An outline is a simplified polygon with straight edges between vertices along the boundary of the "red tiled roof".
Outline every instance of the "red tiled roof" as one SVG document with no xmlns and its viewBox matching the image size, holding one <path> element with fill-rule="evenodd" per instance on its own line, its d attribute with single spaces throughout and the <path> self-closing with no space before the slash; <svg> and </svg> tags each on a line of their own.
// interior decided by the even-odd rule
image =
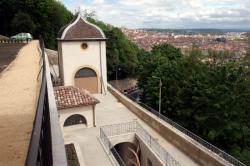
<svg viewBox="0 0 250 166">
<path fill-rule="evenodd" d="M 85 106 L 98 104 L 100 102 L 95 98 L 86 90 L 78 88 L 71 86 L 61 86 L 59 87 L 55 87 L 54 90 L 55 97 L 58 110 L 69 108 Z"/>
</svg>

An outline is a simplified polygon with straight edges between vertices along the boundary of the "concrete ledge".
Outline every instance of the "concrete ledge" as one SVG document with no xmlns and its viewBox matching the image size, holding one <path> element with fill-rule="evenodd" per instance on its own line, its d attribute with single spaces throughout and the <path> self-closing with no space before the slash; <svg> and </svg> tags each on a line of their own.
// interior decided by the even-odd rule
<svg viewBox="0 0 250 166">
<path fill-rule="evenodd" d="M 154 165 L 164 166 L 164 163 L 162 161 L 152 149 L 137 133 L 135 136 L 138 141 L 139 147 L 140 145 L 141 155 L 141 165 L 147 165 L 147 160 L 149 159 L 153 164 Z"/>
<path fill-rule="evenodd" d="M 48 94 L 50 119 L 51 126 L 51 139 L 52 145 L 53 165 L 56 166 L 67 166 L 66 150 L 65 152 L 65 150 L 63 137 L 60 125 L 59 126 L 59 121 L 57 108 L 54 93 L 51 78 L 49 64 L 48 58 L 46 54 L 45 55 L 46 70 L 47 88 Z"/>
<path fill-rule="evenodd" d="M 136 114 L 139 118 L 145 122 L 151 127 L 159 133 L 163 137 L 170 142 L 175 146 L 193 159 L 198 163 L 201 165 L 212 166 L 232 165 L 231 164 L 220 157 L 216 154 L 207 149 L 194 140 L 187 136 L 182 133 L 181 133 L 171 126 L 148 111 L 146 110 L 136 103 L 129 99 L 111 86 L 112 85 L 108 85 L 108 89 L 110 92 L 112 94 L 131 111 Z"/>
</svg>

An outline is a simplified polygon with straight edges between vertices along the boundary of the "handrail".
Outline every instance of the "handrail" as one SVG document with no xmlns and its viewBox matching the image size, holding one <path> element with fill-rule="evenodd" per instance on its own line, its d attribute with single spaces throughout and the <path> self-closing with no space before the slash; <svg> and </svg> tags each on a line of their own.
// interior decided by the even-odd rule
<svg viewBox="0 0 250 166">
<path fill-rule="evenodd" d="M 161 114 L 157 111 L 151 107 L 137 100 L 132 96 L 128 94 L 125 95 L 125 96 L 138 104 L 150 112 L 157 116 L 161 119 L 169 124 L 176 129 L 189 137 L 194 140 L 198 143 L 202 145 L 204 147 L 208 149 L 216 154 L 220 157 L 236 166 L 246 166 L 246 165 L 234 157 L 227 153 L 217 147 L 206 141 L 200 137 L 188 130 L 172 120 Z M 115 88 L 113 85 L 112 86 Z"/>
<path fill-rule="evenodd" d="M 120 166 L 126 166 L 126 165 L 122 158 L 116 150 L 112 145 L 109 139 L 108 138 L 108 137 L 102 128 L 100 128 L 100 138 L 104 145 L 104 147 L 109 154 L 112 155 L 115 160 L 114 159 L 115 165 Z"/>
<path fill-rule="evenodd" d="M 46 67 L 47 67 L 46 63 L 46 59 L 44 49 L 44 44 L 42 39 L 40 39 L 40 47 L 42 59 L 42 65 L 41 80 L 42 78 L 36 113 L 35 118 L 33 124 L 33 128 L 29 145 L 28 152 L 26 159 L 25 165 L 28 166 L 40 165 L 43 166 L 53 165 L 58 166 L 67 166 L 66 154 L 64 146 L 63 137 L 62 138 L 60 127 L 56 127 L 56 123 L 59 123 L 58 119 L 57 111 L 52 110 L 53 105 L 52 105 L 51 101 L 55 103 L 52 99 L 51 93 L 53 93 L 53 89 L 50 78 L 50 73 L 48 73 Z"/>
<path fill-rule="evenodd" d="M 181 166 L 181 164 L 170 155 L 167 150 L 166 150 L 159 144 L 157 140 L 150 135 L 137 121 L 137 129 L 136 134 L 142 138 L 148 145 L 157 156 L 162 160 L 165 165 L 172 166 Z"/>
<path fill-rule="evenodd" d="M 33 129 L 29 146 L 28 154 L 26 160 L 26 164 L 24 165 L 29 166 L 36 165 L 37 161 L 38 160 L 35 160 L 39 154 L 38 155 L 39 151 L 38 151 L 40 144 L 40 133 L 41 133 L 44 113 L 43 111 L 44 107 L 44 103 L 46 90 L 46 80 L 45 67 L 44 54 L 42 49 L 42 76 L 41 74 L 42 79 L 41 84 L 39 96 L 38 100 L 37 109 L 35 117 L 33 124 Z M 42 47 L 42 43 L 40 40 L 40 47 Z"/>
</svg>

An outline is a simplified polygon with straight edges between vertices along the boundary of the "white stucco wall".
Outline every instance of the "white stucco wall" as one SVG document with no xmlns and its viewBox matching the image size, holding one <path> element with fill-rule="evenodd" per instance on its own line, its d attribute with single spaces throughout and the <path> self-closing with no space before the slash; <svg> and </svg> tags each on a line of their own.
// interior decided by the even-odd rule
<svg viewBox="0 0 250 166">
<path fill-rule="evenodd" d="M 59 116 L 59 120 L 62 131 L 63 131 L 64 127 L 63 126 L 66 119 L 71 116 L 75 114 L 79 114 L 85 117 L 85 118 L 87 122 L 87 126 L 85 127 L 93 127 L 95 126 L 94 121 L 97 121 L 93 119 L 95 118 L 94 115 L 93 106 L 84 106 L 82 107 L 78 107 L 66 109 L 60 110 L 58 110 Z"/>
<path fill-rule="evenodd" d="M 68 42 L 62 42 L 62 57 L 63 67 L 59 69 L 63 69 L 63 74 L 64 86 L 74 86 L 74 78 L 75 74 L 78 70 L 82 68 L 87 67 L 91 68 L 96 71 L 98 79 L 98 91 L 103 93 L 107 91 L 107 76 L 106 55 L 106 45 L 105 41 L 92 41 L 84 42 L 86 41 L 79 42 L 81 41 L 75 41 L 71 42 L 67 41 Z M 81 46 L 82 43 L 86 43 L 88 44 L 88 48 L 86 49 L 82 49 Z M 101 75 L 103 78 L 103 86 L 101 80 L 101 79 Z M 104 87 L 104 89 L 100 88 Z M 101 60 L 100 58 L 101 55 Z"/>
</svg>

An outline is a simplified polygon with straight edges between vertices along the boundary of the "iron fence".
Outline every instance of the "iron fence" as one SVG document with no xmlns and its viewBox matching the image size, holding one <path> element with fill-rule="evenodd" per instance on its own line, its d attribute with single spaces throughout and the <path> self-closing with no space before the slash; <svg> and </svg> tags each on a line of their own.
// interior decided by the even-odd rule
<svg viewBox="0 0 250 166">
<path fill-rule="evenodd" d="M 128 94 L 124 95 L 141 106 L 150 112 L 166 122 L 178 130 L 194 140 L 193 143 L 198 143 L 207 149 L 213 152 L 219 156 L 217 157 L 220 157 L 227 161 L 236 166 L 246 166 L 246 165 L 234 157 L 227 153 L 217 147 L 206 141 L 200 137 L 188 130 L 172 120 L 161 114 L 157 111 L 151 107 L 139 101 L 135 98 L 132 96 Z"/>
<path fill-rule="evenodd" d="M 100 128 L 100 136 L 103 143 L 106 149 L 106 150 L 114 152 L 113 154 L 117 155 L 120 157 L 115 157 L 118 158 L 118 161 L 121 160 L 123 165 L 124 163 L 122 159 L 119 154 L 113 147 L 109 139 L 109 137 L 114 136 L 118 136 L 118 135 L 134 133 L 144 141 L 147 145 L 157 156 L 163 163 L 164 165 L 171 166 L 181 166 L 181 164 L 176 160 L 159 144 L 157 140 L 150 135 L 137 121 L 133 121 L 133 122 L 122 123 L 118 124 L 104 126 Z"/>
<path fill-rule="evenodd" d="M 108 125 L 101 127 L 101 128 L 107 137 L 118 135 L 126 134 L 131 133 L 137 132 L 136 131 L 136 123 L 134 122 L 130 122 L 126 123 L 122 123 L 118 124 Z"/>
<path fill-rule="evenodd" d="M 112 156 L 114 160 L 113 160 L 115 163 L 115 165 L 120 166 L 126 166 L 126 165 L 122 158 L 116 150 L 112 145 L 108 137 L 103 129 L 105 128 L 100 128 L 100 138 L 104 146 L 104 147 L 108 153 L 108 154 Z"/>
<path fill-rule="evenodd" d="M 181 166 L 181 164 L 170 155 L 165 148 L 162 147 L 155 138 L 152 137 L 137 121 L 136 126 L 136 134 L 146 142 L 146 143 L 152 150 L 160 159 L 164 164 L 164 165 L 171 166 Z"/>
</svg>

